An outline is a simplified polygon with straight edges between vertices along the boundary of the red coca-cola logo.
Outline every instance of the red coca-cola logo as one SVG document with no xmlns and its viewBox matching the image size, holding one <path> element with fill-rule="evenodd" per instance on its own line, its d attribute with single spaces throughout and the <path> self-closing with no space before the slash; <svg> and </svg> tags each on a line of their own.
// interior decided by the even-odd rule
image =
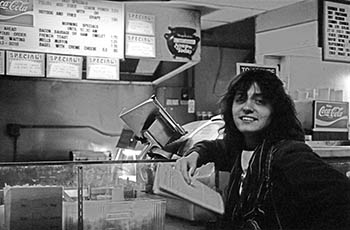
<svg viewBox="0 0 350 230">
<path fill-rule="evenodd" d="M 33 7 L 33 4 L 32 0 L 30 1 L 26 0 L 20 1 L 22 0 L 0 0 L 0 12 L 2 15 L 11 16 L 19 14 L 24 12 L 31 11 Z"/>
<path fill-rule="evenodd" d="M 325 106 L 321 106 L 318 113 L 319 117 L 335 118 L 339 118 L 343 116 L 344 110 L 344 108 L 335 106 L 333 107 L 323 105 Z"/>
</svg>

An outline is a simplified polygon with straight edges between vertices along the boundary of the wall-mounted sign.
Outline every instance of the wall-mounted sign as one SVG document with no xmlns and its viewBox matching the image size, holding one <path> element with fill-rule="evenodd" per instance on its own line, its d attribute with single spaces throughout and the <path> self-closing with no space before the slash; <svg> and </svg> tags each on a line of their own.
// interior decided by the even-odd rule
<svg viewBox="0 0 350 230">
<path fill-rule="evenodd" d="M 81 79 L 82 73 L 82 66 L 83 58 L 78 56 L 53 55 L 49 54 L 47 56 L 47 77 L 50 78 L 76 79 Z"/>
<path fill-rule="evenodd" d="M 129 12 L 127 13 L 126 22 L 126 33 L 143 35 L 147 35 L 154 36 L 155 34 L 155 16 L 153 15 L 141 14 L 139 13 Z"/>
<path fill-rule="evenodd" d="M 126 37 L 126 54 L 127 56 L 146 57 L 154 57 L 156 56 L 155 45 L 155 37 L 127 34 Z"/>
<path fill-rule="evenodd" d="M 331 61 L 350 62 L 350 2 L 329 1 L 324 1 L 323 10 L 323 60 Z"/>
<path fill-rule="evenodd" d="M 5 71 L 5 52 L 4 50 L 0 50 L 0 74 L 3 75 L 4 75 Z"/>
<path fill-rule="evenodd" d="M 7 56 L 6 74 L 8 75 L 35 77 L 44 77 L 45 75 L 45 70 L 44 72 L 45 66 L 44 67 L 45 59 L 45 55 L 42 53 L 22 52 L 8 51 L 6 52 Z"/>
<path fill-rule="evenodd" d="M 126 35 L 138 35 L 148 37 L 154 37 L 155 42 L 155 46 L 154 50 L 156 55 L 153 59 L 159 61 L 182 62 L 199 62 L 200 60 L 201 47 L 200 43 L 201 31 L 200 21 L 201 15 L 200 11 L 193 9 L 185 9 L 177 7 L 167 6 L 160 4 L 150 4 L 146 1 L 135 4 L 125 4 Z M 174 28 L 187 28 L 194 31 L 193 35 L 185 33 L 188 36 L 175 39 L 169 27 Z M 169 37 L 169 47 L 164 35 Z M 125 38 L 125 46 L 128 47 L 128 42 Z M 152 28 L 154 25 L 154 36 L 152 33 Z M 176 40 L 177 46 L 172 46 Z M 126 57 L 130 52 L 126 51 Z M 196 42 L 198 46 L 194 49 Z M 190 52 L 194 52 L 191 57 Z M 133 46 L 139 45 L 134 43 Z M 198 42 L 195 37 L 198 37 Z"/>
<path fill-rule="evenodd" d="M 126 56 L 137 57 L 147 57 L 156 58 L 156 53 L 155 24 L 155 15 L 142 14 L 133 12 L 128 12 L 126 19 L 125 54 Z"/>
<path fill-rule="evenodd" d="M 259 69 L 269 71 L 273 73 L 278 76 L 283 83 L 283 86 L 286 91 L 288 91 L 289 87 L 289 78 L 282 78 L 279 74 L 278 66 L 266 65 L 255 64 L 249 63 L 236 63 L 236 73 L 238 74 L 242 72 L 255 69 Z"/>
<path fill-rule="evenodd" d="M 278 75 L 278 67 L 276 66 L 261 65 L 257 64 L 247 63 L 236 63 L 236 73 L 238 74 L 242 72 L 254 69 L 260 69 L 269 71 L 277 75 Z"/>
<path fill-rule="evenodd" d="M 113 58 L 93 57 L 87 57 L 87 79 L 109 80 L 119 80 L 119 59 Z"/>
<path fill-rule="evenodd" d="M 348 132 L 349 112 L 349 102 L 343 102 L 321 101 L 314 101 L 314 109 L 313 107 L 314 118 L 313 131 L 328 132 L 326 131 L 333 132 Z"/>
<path fill-rule="evenodd" d="M 184 27 L 169 27 L 167 28 L 171 31 L 168 33 L 164 33 L 164 37 L 166 40 L 167 46 L 169 50 L 173 56 L 173 58 L 180 57 L 187 58 L 191 61 L 192 57 L 196 50 L 200 39 L 196 34 L 195 36 L 196 30 L 196 29 Z"/>
<path fill-rule="evenodd" d="M 96 56 L 124 58 L 124 3 L 104 1 L 82 0 L 77 1 L 55 0 L 28 0 L 24 1 L 12 0 L 0 1 L 0 48 L 13 50 L 32 51 L 60 54 L 66 54 L 88 56 Z"/>
</svg>

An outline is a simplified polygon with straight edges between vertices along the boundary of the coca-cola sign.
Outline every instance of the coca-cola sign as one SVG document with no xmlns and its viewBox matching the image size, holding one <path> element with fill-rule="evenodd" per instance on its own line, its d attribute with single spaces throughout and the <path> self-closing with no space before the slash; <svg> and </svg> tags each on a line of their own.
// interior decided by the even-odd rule
<svg viewBox="0 0 350 230">
<path fill-rule="evenodd" d="M 0 0 L 0 23 L 13 24 L 19 26 L 33 26 L 33 0 Z"/>
<path fill-rule="evenodd" d="M 348 102 L 342 102 L 322 101 L 314 101 L 314 129 L 318 130 L 327 131 L 325 130 L 334 131 L 339 131 L 343 130 L 343 131 L 348 129 L 349 109 Z"/>
<path fill-rule="evenodd" d="M 331 119 L 335 118 L 339 118 L 343 116 L 344 110 L 344 108 L 336 106 L 334 107 L 330 106 L 329 105 L 327 109 L 327 106 L 325 105 L 320 107 L 318 114 L 320 118 L 321 117 L 325 117 Z"/>
</svg>

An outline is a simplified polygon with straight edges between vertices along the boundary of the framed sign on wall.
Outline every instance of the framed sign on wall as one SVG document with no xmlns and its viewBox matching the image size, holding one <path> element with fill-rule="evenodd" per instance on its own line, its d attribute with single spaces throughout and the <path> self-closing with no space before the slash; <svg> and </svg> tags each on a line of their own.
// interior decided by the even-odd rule
<svg viewBox="0 0 350 230">
<path fill-rule="evenodd" d="M 333 0 L 326 0 L 323 2 L 322 21 L 322 29 L 323 53 L 322 51 L 323 60 L 327 61 L 346 62 L 350 62 L 350 1 L 346 1 L 340 0 L 337 1 Z"/>
</svg>

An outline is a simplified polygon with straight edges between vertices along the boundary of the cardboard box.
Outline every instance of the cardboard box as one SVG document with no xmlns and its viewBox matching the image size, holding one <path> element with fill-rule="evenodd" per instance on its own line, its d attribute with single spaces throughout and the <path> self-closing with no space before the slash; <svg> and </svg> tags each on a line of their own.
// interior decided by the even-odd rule
<svg viewBox="0 0 350 230">
<path fill-rule="evenodd" d="M 62 230 L 62 194 L 63 188 L 59 186 L 17 186 L 15 187 L 5 187 L 4 192 L 5 220 L 6 229 L 11 230 L 31 230 L 43 229 L 58 230 Z"/>
</svg>

